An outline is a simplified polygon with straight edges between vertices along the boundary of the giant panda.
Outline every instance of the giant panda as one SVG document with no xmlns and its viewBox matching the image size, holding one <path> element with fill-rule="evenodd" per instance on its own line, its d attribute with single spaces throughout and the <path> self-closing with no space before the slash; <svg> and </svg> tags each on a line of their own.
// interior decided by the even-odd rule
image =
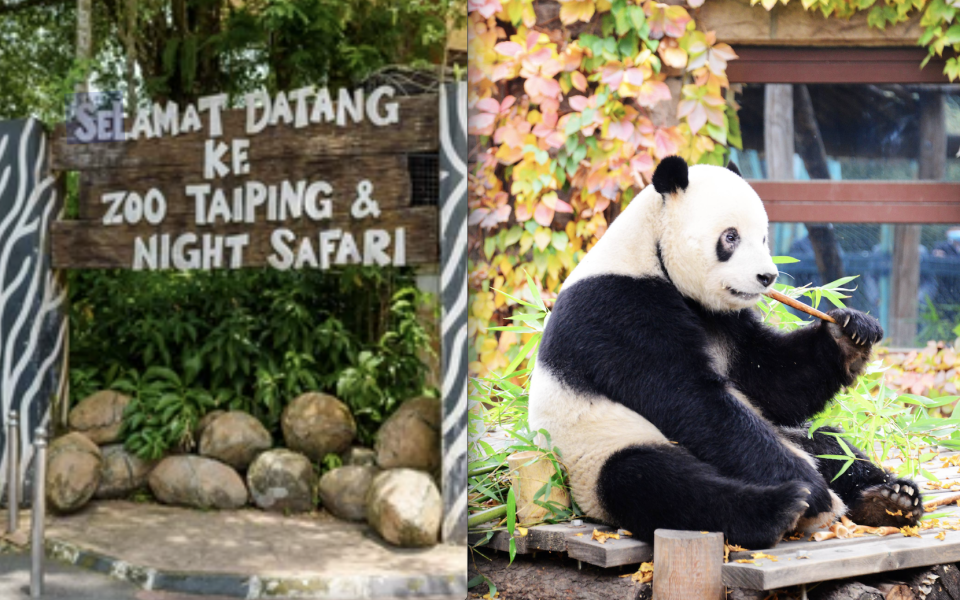
<svg viewBox="0 0 960 600">
<path fill-rule="evenodd" d="M 811 439 L 804 424 L 865 369 L 873 345 L 883 337 L 882 327 L 873 317 L 849 308 L 829 311 L 836 324 L 818 321 L 786 334 L 763 324 L 753 307 L 778 277 L 767 246 L 768 221 L 762 202 L 734 166 L 691 166 L 675 155 L 660 162 L 649 186 L 639 193 L 566 279 L 545 327 L 529 390 L 529 424 L 533 430 L 546 429 L 566 468 L 573 496 L 585 516 L 630 530 L 639 539 L 652 541 L 655 528 L 720 531 L 730 542 L 754 549 L 773 547 L 789 530 L 825 527 L 844 513 L 860 525 L 916 525 L 923 511 L 917 484 L 881 470 L 856 449 L 859 460 L 833 482 L 844 462 L 815 456 L 844 454 L 837 441 L 821 427 Z"/>
</svg>

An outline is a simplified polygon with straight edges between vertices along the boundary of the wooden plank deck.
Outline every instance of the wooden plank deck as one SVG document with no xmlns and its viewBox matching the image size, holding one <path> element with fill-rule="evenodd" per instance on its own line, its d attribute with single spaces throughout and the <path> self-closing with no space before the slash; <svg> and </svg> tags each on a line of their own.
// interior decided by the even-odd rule
<svg viewBox="0 0 960 600">
<path fill-rule="evenodd" d="M 935 508 L 931 514 L 942 514 L 938 521 L 945 526 L 918 530 L 920 537 L 908 537 L 900 533 L 882 537 L 867 534 L 860 537 L 814 541 L 808 536 L 801 540 L 782 542 L 772 549 L 731 552 L 728 563 L 723 565 L 723 581 L 726 586 L 765 590 L 844 577 L 851 577 L 901 569 L 960 561 L 960 529 L 960 508 L 956 503 Z M 653 545 L 622 535 L 617 539 L 606 539 L 603 544 L 591 538 L 594 530 L 615 533 L 613 528 L 584 520 L 578 527 L 569 523 L 539 526 L 528 529 L 526 536 L 516 536 L 516 550 L 519 555 L 539 551 L 565 552 L 571 557 L 596 566 L 609 567 L 649 562 L 653 557 Z M 942 466 L 943 460 L 960 454 L 955 452 L 943 452 L 923 466 L 940 480 L 937 484 L 918 479 L 925 502 L 960 492 L 960 468 L 952 465 Z M 505 531 L 497 531 L 485 546 L 506 552 L 509 548 L 509 534 Z M 475 544 L 484 538 L 485 534 L 471 534 L 470 543 Z M 775 558 L 752 558 L 758 552 Z M 897 461 L 887 461 L 886 466 L 895 466 Z M 754 562 L 739 563 L 735 560 L 750 560 Z"/>
</svg>

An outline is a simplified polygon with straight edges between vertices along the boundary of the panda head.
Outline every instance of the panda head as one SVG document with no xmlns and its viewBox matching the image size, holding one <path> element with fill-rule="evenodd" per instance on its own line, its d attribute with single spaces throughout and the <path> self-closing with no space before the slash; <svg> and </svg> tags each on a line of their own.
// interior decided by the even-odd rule
<svg viewBox="0 0 960 600">
<path fill-rule="evenodd" d="M 713 311 L 735 311 L 755 305 L 762 294 L 772 287 L 778 272 L 767 247 L 768 220 L 761 200 L 732 163 L 726 168 L 708 165 L 698 165 L 688 168 L 683 159 L 673 156 L 662 160 L 653 176 L 653 186 L 662 197 L 661 230 L 659 241 L 660 258 L 667 275 L 681 293 Z"/>
</svg>

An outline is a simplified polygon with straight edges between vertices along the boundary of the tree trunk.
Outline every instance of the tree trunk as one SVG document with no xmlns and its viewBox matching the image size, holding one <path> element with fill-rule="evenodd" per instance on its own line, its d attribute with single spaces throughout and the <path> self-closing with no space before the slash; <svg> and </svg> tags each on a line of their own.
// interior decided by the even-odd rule
<svg viewBox="0 0 960 600">
<path fill-rule="evenodd" d="M 826 153 L 807 85 L 797 85 L 795 89 L 796 141 L 797 150 L 811 179 L 830 179 Z M 818 270 L 825 284 L 844 277 L 844 270 L 838 242 L 832 224 L 828 223 L 805 223 L 814 252 Z"/>
<path fill-rule="evenodd" d="M 77 60 L 84 63 L 92 58 L 92 0 L 78 0 L 76 17 L 77 21 L 76 56 Z M 88 78 L 86 75 L 82 82 L 77 83 L 75 92 L 82 93 L 88 91 Z"/>
</svg>

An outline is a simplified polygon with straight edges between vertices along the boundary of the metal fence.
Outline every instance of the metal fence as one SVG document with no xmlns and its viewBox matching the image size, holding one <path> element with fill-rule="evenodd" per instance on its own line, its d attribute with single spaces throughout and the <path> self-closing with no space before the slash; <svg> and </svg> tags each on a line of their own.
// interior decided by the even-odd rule
<svg viewBox="0 0 960 600">
<path fill-rule="evenodd" d="M 916 342 L 919 346 L 930 340 L 952 340 L 959 336 L 953 330 L 960 322 L 960 255 L 942 251 L 947 244 L 946 232 L 955 226 L 943 225 L 924 225 L 921 230 L 920 277 L 918 292 L 917 333 Z M 846 304 L 876 316 L 884 327 L 888 327 L 891 285 L 892 226 L 877 224 L 836 224 L 834 228 L 843 262 L 845 275 L 858 275 L 857 279 L 844 286 L 855 288 Z M 818 272 L 812 249 L 807 239 L 804 226 L 798 223 L 774 223 L 774 253 L 800 259 L 799 263 L 781 265 L 781 282 L 796 286 L 811 284 L 815 286 L 825 283 Z"/>
</svg>

